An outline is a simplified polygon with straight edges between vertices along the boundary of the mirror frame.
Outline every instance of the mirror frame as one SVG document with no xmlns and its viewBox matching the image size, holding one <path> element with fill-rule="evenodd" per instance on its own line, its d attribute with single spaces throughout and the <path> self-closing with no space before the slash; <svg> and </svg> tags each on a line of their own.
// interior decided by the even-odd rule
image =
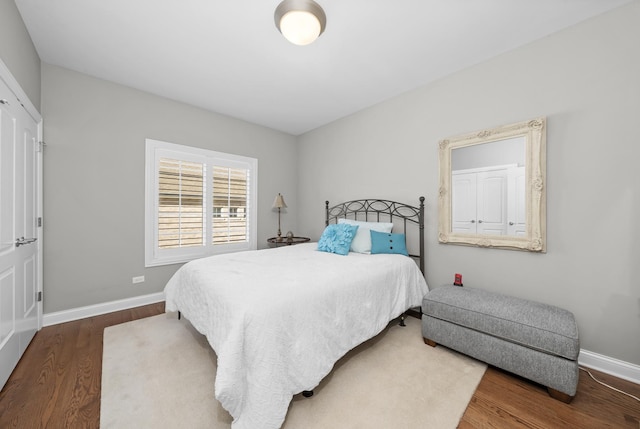
<svg viewBox="0 0 640 429">
<path fill-rule="evenodd" d="M 445 139 L 439 142 L 439 159 L 440 177 L 439 200 L 439 231 L 438 238 L 440 243 L 458 244 L 490 248 L 499 248 L 537 252 L 546 252 L 546 118 L 542 117 L 534 119 Z M 527 233 L 523 236 L 511 236 L 457 233 L 452 233 L 451 165 L 452 149 L 487 143 L 521 136 L 525 136 L 525 196 Z"/>
</svg>

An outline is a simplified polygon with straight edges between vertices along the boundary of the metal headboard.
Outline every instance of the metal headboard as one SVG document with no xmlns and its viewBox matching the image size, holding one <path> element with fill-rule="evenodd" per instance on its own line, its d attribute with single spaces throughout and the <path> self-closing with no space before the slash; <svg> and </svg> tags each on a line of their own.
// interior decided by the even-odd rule
<svg viewBox="0 0 640 429">
<path fill-rule="evenodd" d="M 403 232 L 408 238 L 407 231 L 407 224 L 411 225 L 414 224 L 418 226 L 419 238 L 419 253 L 409 255 L 419 261 L 419 267 L 424 276 L 425 253 L 424 248 L 424 197 L 419 198 L 420 203 L 418 207 L 387 200 L 375 199 L 367 199 L 355 200 L 342 203 L 329 207 L 329 201 L 325 201 L 326 209 L 326 218 L 325 225 L 332 223 L 337 223 L 339 218 L 346 218 L 363 221 L 378 222 L 384 221 L 389 222 L 396 220 L 401 220 L 403 227 Z"/>
</svg>

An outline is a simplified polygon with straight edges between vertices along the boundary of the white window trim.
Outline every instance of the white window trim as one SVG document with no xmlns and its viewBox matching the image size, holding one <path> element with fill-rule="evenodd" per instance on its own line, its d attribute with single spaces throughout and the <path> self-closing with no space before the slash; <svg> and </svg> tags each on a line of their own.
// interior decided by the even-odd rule
<svg viewBox="0 0 640 429">
<path fill-rule="evenodd" d="M 216 254 L 226 253 L 257 249 L 257 186 L 258 164 L 257 159 L 171 143 L 146 138 L 145 159 L 145 267 L 159 266 L 184 262 Z M 206 161 L 208 172 L 212 165 L 250 169 L 249 186 L 250 192 L 247 212 L 248 241 L 241 243 L 233 243 L 212 245 L 210 241 L 212 230 L 212 196 L 212 186 L 207 185 L 206 206 L 206 218 L 205 245 L 201 246 L 176 249 L 159 249 L 157 232 L 158 228 L 158 179 L 157 170 L 158 162 L 161 157 L 170 157 L 183 160 L 201 162 Z"/>
</svg>

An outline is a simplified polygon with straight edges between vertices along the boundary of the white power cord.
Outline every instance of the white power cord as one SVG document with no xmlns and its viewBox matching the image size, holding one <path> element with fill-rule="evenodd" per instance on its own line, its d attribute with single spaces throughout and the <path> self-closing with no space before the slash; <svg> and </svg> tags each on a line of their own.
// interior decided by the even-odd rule
<svg viewBox="0 0 640 429">
<path fill-rule="evenodd" d="M 596 379 L 591 373 L 591 372 L 586 369 L 582 367 L 578 368 L 586 372 L 593 380 L 602 385 L 613 390 L 623 394 L 632 398 L 640 402 L 640 398 L 609 385 L 601 381 Z"/>
</svg>

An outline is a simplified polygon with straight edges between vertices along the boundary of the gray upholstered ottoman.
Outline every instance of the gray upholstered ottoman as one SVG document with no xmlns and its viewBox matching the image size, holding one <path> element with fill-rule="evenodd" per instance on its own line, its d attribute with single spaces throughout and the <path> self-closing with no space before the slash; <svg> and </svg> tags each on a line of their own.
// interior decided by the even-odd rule
<svg viewBox="0 0 640 429">
<path fill-rule="evenodd" d="M 425 343 L 434 346 L 438 343 L 482 361 L 539 383 L 547 387 L 551 396 L 564 402 L 570 402 L 576 392 L 579 373 L 578 362 L 579 346 L 578 329 L 572 313 L 557 307 L 467 287 L 445 286 L 429 291 L 422 301 L 422 331 Z"/>
</svg>

